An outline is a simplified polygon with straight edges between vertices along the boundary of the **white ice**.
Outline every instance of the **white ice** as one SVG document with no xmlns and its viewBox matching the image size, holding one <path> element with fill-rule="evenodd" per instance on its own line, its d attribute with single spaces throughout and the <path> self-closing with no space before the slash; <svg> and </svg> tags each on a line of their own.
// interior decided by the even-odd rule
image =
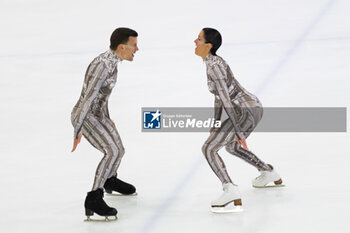
<svg viewBox="0 0 350 233">
<path fill-rule="evenodd" d="M 286 187 L 275 189 L 253 189 L 250 182 L 259 173 L 254 168 L 224 151 L 220 151 L 232 178 L 239 186 L 243 197 L 244 213 L 217 215 L 209 211 L 210 202 L 222 193 L 220 182 L 208 166 L 201 152 L 201 147 L 209 133 L 141 133 L 141 107 L 208 107 L 213 105 L 213 97 L 207 90 L 204 63 L 194 53 L 194 41 L 201 29 L 206 26 L 217 28 L 223 36 L 223 45 L 218 52 L 230 65 L 237 79 L 250 91 L 257 93 L 265 107 L 349 107 L 350 39 L 350 0 L 317 0 L 181 1 L 119 1 L 115 0 L 85 1 L 2 0 L 0 4 L 0 97 L 1 101 L 0 166 L 0 232 L 24 233 L 101 232 L 153 233 L 196 232 L 294 233 L 349 232 L 350 185 L 349 166 L 349 133 L 252 133 L 247 145 L 263 160 L 272 164 L 283 177 Z M 73 140 L 73 129 L 70 122 L 70 113 L 79 96 L 86 68 L 93 58 L 108 49 L 110 33 L 119 26 L 126 26 L 139 31 L 139 49 L 133 62 L 123 62 L 119 67 L 118 82 L 110 99 L 109 108 L 127 150 L 119 171 L 120 178 L 136 185 L 139 195 L 135 197 L 106 197 L 107 202 L 118 209 L 119 220 L 111 223 L 85 223 L 83 203 L 87 192 L 91 189 L 95 170 L 102 155 L 84 139 L 74 153 L 70 153 Z"/>
</svg>

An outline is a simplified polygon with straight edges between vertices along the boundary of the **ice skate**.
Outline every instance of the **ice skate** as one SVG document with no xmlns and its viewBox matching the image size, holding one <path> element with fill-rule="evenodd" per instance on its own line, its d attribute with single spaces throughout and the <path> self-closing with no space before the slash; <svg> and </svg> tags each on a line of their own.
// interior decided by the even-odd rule
<svg viewBox="0 0 350 233">
<path fill-rule="evenodd" d="M 97 190 L 89 192 L 85 200 L 84 207 L 85 205 L 85 213 L 87 217 L 88 218 L 84 221 L 104 221 L 108 222 L 109 221 L 113 221 L 117 220 L 117 210 L 114 208 L 109 207 L 104 201 L 103 198 L 103 190 L 101 189 L 97 189 Z M 94 213 L 104 217 L 104 219 L 91 219 L 90 217 L 94 215 Z M 113 218 L 108 218 L 111 217 Z"/>
<path fill-rule="evenodd" d="M 211 211 L 214 213 L 226 213 L 241 212 L 243 211 L 242 206 L 241 196 L 237 187 L 238 186 L 231 183 L 225 183 L 227 184 L 223 184 L 223 194 L 217 199 L 211 203 Z"/>
<path fill-rule="evenodd" d="M 121 180 L 116 177 L 112 177 L 108 179 L 107 179 L 104 185 L 105 192 L 106 191 L 109 195 L 122 196 L 128 195 L 133 196 L 137 195 L 136 190 L 136 188 L 132 185 L 125 182 Z M 116 192 L 118 193 L 113 193 L 113 191 Z"/>
<path fill-rule="evenodd" d="M 255 178 L 252 182 L 253 187 L 258 188 L 263 188 L 278 187 L 282 187 L 286 186 L 282 184 L 282 180 L 280 176 L 277 174 L 271 165 L 268 165 L 273 169 L 270 171 L 260 171 L 261 173 L 261 175 Z"/>
</svg>

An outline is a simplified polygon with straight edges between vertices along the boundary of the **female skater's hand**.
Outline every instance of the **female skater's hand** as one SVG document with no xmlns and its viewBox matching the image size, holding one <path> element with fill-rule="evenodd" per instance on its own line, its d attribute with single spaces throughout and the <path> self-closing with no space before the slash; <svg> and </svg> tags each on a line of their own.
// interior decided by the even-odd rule
<svg viewBox="0 0 350 233">
<path fill-rule="evenodd" d="M 210 134 L 214 132 L 217 128 L 213 127 L 211 128 L 210 128 L 209 132 Z"/>
<path fill-rule="evenodd" d="M 74 139 L 74 141 L 73 148 L 71 152 L 74 152 L 77 146 L 80 142 L 81 141 L 82 133 L 80 132 L 77 139 Z"/>
<path fill-rule="evenodd" d="M 242 145 L 244 149 L 247 150 L 248 150 L 247 143 L 246 144 L 246 139 L 244 138 L 243 137 L 240 141 L 236 136 L 236 139 L 237 143 L 241 145 L 241 147 Z"/>
</svg>

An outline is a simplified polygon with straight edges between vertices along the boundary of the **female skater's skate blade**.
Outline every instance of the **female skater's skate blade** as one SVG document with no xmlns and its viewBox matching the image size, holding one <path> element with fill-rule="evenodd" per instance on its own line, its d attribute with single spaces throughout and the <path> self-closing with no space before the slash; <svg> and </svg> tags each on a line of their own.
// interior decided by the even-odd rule
<svg viewBox="0 0 350 233">
<path fill-rule="evenodd" d="M 282 179 L 280 179 L 278 180 L 273 182 L 273 183 L 271 182 L 267 184 L 263 185 L 254 184 L 254 182 L 252 186 L 255 188 L 268 188 L 281 187 L 285 187 L 284 183 L 283 185 L 282 183 Z"/>
<path fill-rule="evenodd" d="M 221 206 L 216 206 L 212 205 L 210 210 L 214 213 L 234 213 L 241 212 L 243 211 L 242 204 L 240 199 L 238 199 Z"/>
</svg>

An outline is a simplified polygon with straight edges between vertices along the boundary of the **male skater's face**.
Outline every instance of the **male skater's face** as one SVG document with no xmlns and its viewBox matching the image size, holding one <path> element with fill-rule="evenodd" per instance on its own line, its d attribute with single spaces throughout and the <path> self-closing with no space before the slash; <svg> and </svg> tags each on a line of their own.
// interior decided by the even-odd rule
<svg viewBox="0 0 350 233">
<path fill-rule="evenodd" d="M 137 37 L 134 37 L 130 36 L 128 41 L 124 46 L 124 47 L 122 51 L 122 59 L 124 60 L 133 61 L 134 55 L 136 52 L 137 51 L 139 50 L 137 46 Z"/>
</svg>

